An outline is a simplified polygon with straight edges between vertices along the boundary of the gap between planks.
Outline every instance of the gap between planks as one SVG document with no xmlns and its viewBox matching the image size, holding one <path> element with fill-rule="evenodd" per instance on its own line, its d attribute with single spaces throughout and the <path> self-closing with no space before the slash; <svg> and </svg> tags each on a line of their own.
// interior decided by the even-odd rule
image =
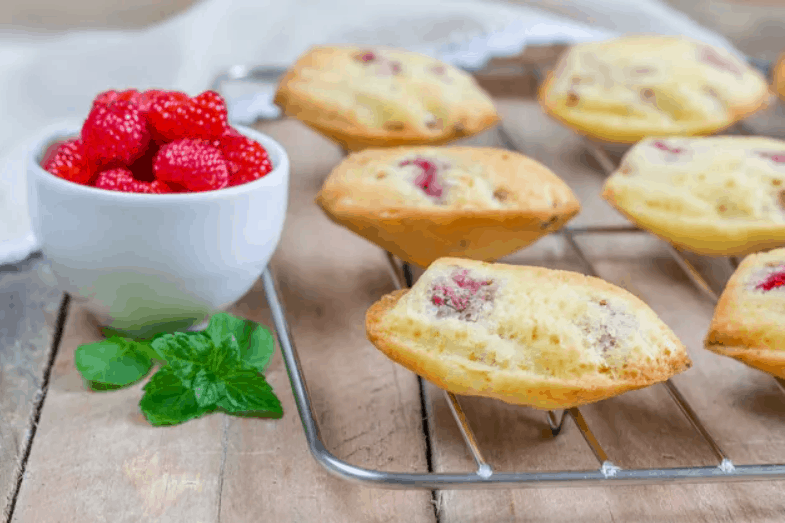
<svg viewBox="0 0 785 523">
<path fill-rule="evenodd" d="M 47 358 L 47 362 L 44 370 L 41 384 L 28 425 L 28 429 L 25 438 L 23 451 L 16 472 L 16 483 L 7 500 L 7 505 L 4 510 L 4 523 L 10 523 L 13 518 L 16 504 L 24 479 L 27 463 L 30 456 L 42 410 L 48 391 L 51 374 L 58 352 L 68 314 L 70 303 L 70 296 L 65 292 L 62 297 L 58 312 L 53 339 Z"/>
</svg>

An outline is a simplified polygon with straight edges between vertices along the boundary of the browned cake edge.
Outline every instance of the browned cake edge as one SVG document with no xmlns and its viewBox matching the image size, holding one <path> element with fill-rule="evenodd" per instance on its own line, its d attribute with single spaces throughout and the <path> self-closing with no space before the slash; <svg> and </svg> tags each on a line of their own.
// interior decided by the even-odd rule
<svg viewBox="0 0 785 523">
<path fill-rule="evenodd" d="M 384 317 L 408 291 L 400 290 L 384 296 L 370 307 L 366 315 L 366 334 L 372 344 L 389 358 L 441 388 L 457 394 L 494 398 L 511 404 L 526 405 L 543 410 L 573 407 L 595 402 L 658 383 L 690 368 L 692 364 L 682 343 L 664 326 L 663 331 L 681 350 L 667 361 L 657 365 L 629 366 L 636 376 L 628 379 L 616 380 L 600 374 L 571 381 L 517 374 L 511 371 L 496 371 L 484 369 L 470 361 L 458 362 L 451 358 L 443 358 L 407 344 L 405 340 L 381 327 Z"/>
<path fill-rule="evenodd" d="M 344 111 L 338 110 L 300 95 L 290 84 L 298 75 L 298 70 L 315 58 L 314 53 L 320 49 L 327 49 L 321 46 L 315 46 L 304 53 L 280 80 L 273 102 L 284 111 L 285 115 L 296 118 L 315 131 L 330 139 L 348 151 L 352 152 L 374 147 L 390 147 L 408 145 L 440 145 L 462 138 L 472 136 L 489 129 L 502 120 L 496 111 L 486 113 L 471 121 L 464 117 L 455 125 L 445 128 L 442 133 L 430 135 L 423 134 L 404 122 L 400 129 L 393 130 L 377 129 L 359 125 L 345 115 Z M 477 90 L 483 91 L 480 86 L 476 85 Z"/>
<path fill-rule="evenodd" d="M 555 177 L 554 182 L 562 185 L 570 197 L 557 207 L 522 211 L 518 209 L 494 209 L 463 211 L 437 208 L 426 210 L 410 207 L 390 209 L 340 205 L 338 191 L 330 182 L 346 170 L 357 167 L 354 156 L 350 156 L 335 168 L 323 185 L 315 201 L 331 221 L 348 229 L 406 261 L 422 267 L 427 267 L 438 258 L 452 256 L 485 261 L 493 261 L 518 251 L 548 234 L 557 231 L 580 212 L 580 202 L 566 183 L 548 170 L 547 175 Z M 461 147 L 454 150 L 468 150 L 496 152 L 494 148 L 475 148 Z M 406 149 L 378 151 L 382 156 L 395 155 Z"/>
<path fill-rule="evenodd" d="M 757 254 L 746 257 L 729 280 L 718 301 L 704 343 L 706 349 L 717 354 L 735 359 L 751 367 L 785 379 L 785 351 L 771 348 L 771 340 L 767 339 L 767 327 L 752 321 L 745 321 L 744 315 L 737 305 L 743 298 L 744 287 L 743 280 L 758 265 L 762 254 Z"/>
</svg>

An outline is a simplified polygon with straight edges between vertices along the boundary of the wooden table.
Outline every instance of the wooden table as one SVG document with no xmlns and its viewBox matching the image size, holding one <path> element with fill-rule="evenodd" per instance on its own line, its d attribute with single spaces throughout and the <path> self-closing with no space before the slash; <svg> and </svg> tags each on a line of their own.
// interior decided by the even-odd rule
<svg viewBox="0 0 785 523">
<path fill-rule="evenodd" d="M 785 518 L 785 482 L 569 489 L 473 491 L 387 491 L 352 485 L 328 475 L 309 454 L 280 354 L 276 355 L 266 375 L 284 404 L 284 417 L 277 421 L 238 418 L 215 414 L 171 428 L 149 427 L 138 408 L 142 385 L 107 393 L 87 393 L 73 364 L 76 346 L 100 339 L 100 334 L 83 309 L 58 292 L 45 259 L 34 257 L 16 266 L 1 267 L 0 284 L 0 495 L 5 517 L 15 523 L 118 522 L 383 521 L 440 522 L 531 521 L 782 522 Z M 286 120 L 257 126 L 286 146 L 292 160 L 291 192 L 285 232 L 273 262 L 325 442 L 338 457 L 360 466 L 384 470 L 462 472 L 474 468 L 442 393 L 376 352 L 364 336 L 365 309 L 392 287 L 383 251 L 328 221 L 312 201 L 326 175 L 341 158 L 340 149 L 295 121 Z M 646 301 L 688 346 L 695 367 L 674 380 L 735 464 L 785 462 L 785 396 L 771 377 L 700 348 L 714 307 L 692 284 L 669 255 L 665 244 L 645 234 L 581 236 L 577 241 L 601 276 L 632 291 Z M 531 99 L 532 78 L 510 73 L 524 61 L 552 60 L 552 51 L 496 63 L 481 81 L 496 97 L 505 130 L 521 150 L 550 167 L 570 184 L 584 207 L 571 226 L 626 224 L 598 195 L 605 176 L 577 135 L 546 118 Z M 659 385 L 582 408 L 585 418 L 615 464 L 627 468 L 715 465 L 715 456 Z M 498 471 L 596 469 L 597 461 L 572 420 L 557 439 L 551 436 L 543 412 L 484 399 L 465 398 L 461 401 L 487 458 Z M 503 261 L 586 272 L 586 265 L 561 235 L 551 235 Z M 273 327 L 260 284 L 232 308 L 234 313 Z M 694 260 L 718 288 L 732 271 L 726 260 Z M 750 122 L 766 133 L 785 128 L 777 115 Z M 503 146 L 495 129 L 466 143 Z"/>
</svg>

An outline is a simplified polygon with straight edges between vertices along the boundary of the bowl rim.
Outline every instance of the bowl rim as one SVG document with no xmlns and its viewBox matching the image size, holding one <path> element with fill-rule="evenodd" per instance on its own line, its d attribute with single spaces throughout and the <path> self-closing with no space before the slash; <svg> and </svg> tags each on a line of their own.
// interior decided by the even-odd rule
<svg viewBox="0 0 785 523">
<path fill-rule="evenodd" d="M 36 175 L 40 180 L 62 190 L 64 195 L 75 196 L 89 196 L 102 199 L 108 203 L 194 203 L 215 201 L 244 195 L 260 189 L 273 187 L 288 183 L 290 164 L 288 155 L 284 147 L 270 136 L 245 126 L 229 123 L 232 127 L 245 136 L 261 144 L 268 153 L 273 169 L 265 176 L 252 182 L 228 188 L 199 192 L 149 194 L 107 190 L 80 184 L 63 179 L 45 170 L 41 164 L 42 157 L 54 142 L 79 136 L 83 122 L 79 120 L 66 120 L 46 127 L 32 141 L 27 154 L 27 171 Z"/>
</svg>

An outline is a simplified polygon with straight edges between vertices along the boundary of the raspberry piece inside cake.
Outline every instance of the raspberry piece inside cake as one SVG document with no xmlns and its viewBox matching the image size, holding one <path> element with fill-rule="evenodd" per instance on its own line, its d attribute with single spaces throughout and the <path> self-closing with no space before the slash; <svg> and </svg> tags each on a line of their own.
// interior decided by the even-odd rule
<svg viewBox="0 0 785 523">
<path fill-rule="evenodd" d="M 761 157 L 768 159 L 776 163 L 785 163 L 785 152 L 763 152 L 759 153 Z"/>
<path fill-rule="evenodd" d="M 755 288 L 758 290 L 769 291 L 775 288 L 785 286 L 785 268 L 781 268 L 781 269 L 774 273 L 769 275 L 765 280 L 758 284 Z"/>
<path fill-rule="evenodd" d="M 371 51 L 365 51 L 355 55 L 355 59 L 361 62 L 366 63 L 374 61 L 377 58 L 375 54 Z"/>
<path fill-rule="evenodd" d="M 670 147 L 662 141 L 655 141 L 653 144 L 654 147 L 660 150 L 667 152 L 671 154 L 676 155 L 683 153 L 685 149 L 679 148 L 674 148 Z"/>
<path fill-rule="evenodd" d="M 415 180 L 415 184 L 429 196 L 438 198 L 442 196 L 444 189 L 442 185 L 438 180 L 437 173 L 438 169 L 435 161 L 419 158 L 412 160 L 407 160 L 400 163 L 401 167 L 413 164 L 420 168 L 422 172 Z"/>
<path fill-rule="evenodd" d="M 700 52 L 699 60 L 705 63 L 713 66 L 721 70 L 727 71 L 737 76 L 742 76 L 742 71 L 734 63 L 729 60 L 724 58 L 717 53 L 717 51 L 710 47 L 703 47 Z"/>
<path fill-rule="evenodd" d="M 455 318 L 465 321 L 477 322 L 482 313 L 491 309 L 493 304 L 496 288 L 492 279 L 470 277 L 468 269 L 457 268 L 448 279 L 443 278 L 434 282 L 431 292 L 431 302 L 437 307 L 436 318 Z"/>
<path fill-rule="evenodd" d="M 581 325 L 583 331 L 592 345 L 602 357 L 607 358 L 609 354 L 617 350 L 624 350 L 626 341 L 638 328 L 638 321 L 630 314 L 610 305 L 607 300 L 602 299 L 591 307 L 591 313 Z"/>
</svg>

